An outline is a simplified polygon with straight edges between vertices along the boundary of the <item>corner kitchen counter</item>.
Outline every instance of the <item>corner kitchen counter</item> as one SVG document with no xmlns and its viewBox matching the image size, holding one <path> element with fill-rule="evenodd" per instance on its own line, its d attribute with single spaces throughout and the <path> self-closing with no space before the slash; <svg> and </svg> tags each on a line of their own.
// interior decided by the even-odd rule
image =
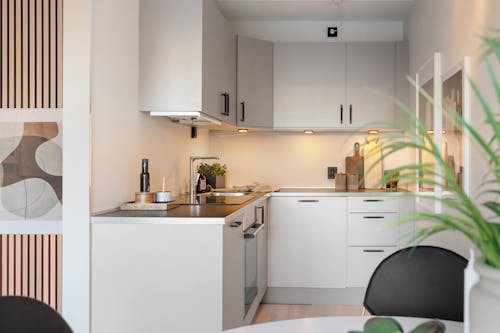
<svg viewBox="0 0 500 333">
<path fill-rule="evenodd" d="M 208 205 L 196 205 L 182 204 L 189 201 L 188 196 L 183 196 L 176 199 L 180 206 L 167 211 L 163 210 L 150 211 L 144 210 L 124 210 L 116 209 L 109 212 L 94 215 L 91 220 L 93 224 L 100 223 L 116 223 L 125 224 L 130 223 L 139 224 L 143 223 L 158 224 L 224 224 L 242 209 L 260 199 L 269 195 L 266 193 L 252 193 L 253 197 L 247 201 L 239 205 L 226 205 L 222 204 Z"/>
<path fill-rule="evenodd" d="M 400 196 L 405 194 L 409 194 L 410 192 L 406 190 L 400 189 L 396 191 L 389 189 L 361 189 L 354 191 L 341 190 L 337 190 L 334 188 L 311 188 L 306 187 L 302 188 L 280 188 L 279 191 L 270 193 L 270 196 L 294 196 L 298 195 L 303 196 L 330 196 L 334 197 L 336 196 L 340 197 L 349 196 L 357 196 L 361 197 L 368 196 Z"/>
</svg>

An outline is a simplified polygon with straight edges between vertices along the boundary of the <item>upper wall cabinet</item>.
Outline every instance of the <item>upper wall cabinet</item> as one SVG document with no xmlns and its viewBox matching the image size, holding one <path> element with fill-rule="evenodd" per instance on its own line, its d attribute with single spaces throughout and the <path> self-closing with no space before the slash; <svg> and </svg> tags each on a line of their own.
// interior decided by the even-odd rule
<svg viewBox="0 0 500 333">
<path fill-rule="evenodd" d="M 236 125 L 236 37 L 230 25 L 221 14 L 213 0 L 141 0 L 140 5 L 140 39 L 139 107 L 141 111 L 200 111 L 231 125 Z"/>
<path fill-rule="evenodd" d="M 395 94 L 395 43 L 375 42 L 371 43 L 351 43 L 347 44 L 347 64 L 346 68 L 347 74 L 346 90 L 347 126 L 358 128 L 362 127 L 370 123 L 379 122 L 387 122 L 393 124 L 395 119 L 394 104 L 392 98 Z"/>
<path fill-rule="evenodd" d="M 237 87 L 237 108 L 238 110 L 237 125 L 241 127 L 262 128 L 273 128 L 273 43 L 241 36 L 238 36 Z"/>
<path fill-rule="evenodd" d="M 366 43 L 276 43 L 274 55 L 274 128 L 360 128 L 372 122 L 382 122 L 395 123 L 395 110 L 392 98 L 396 93 L 395 85 L 396 67 L 396 43 L 376 42 Z"/>
<path fill-rule="evenodd" d="M 341 127 L 346 122 L 342 115 L 345 102 L 345 64 L 346 58 L 345 44 L 333 43 L 276 43 L 274 47 L 274 128 L 330 128 Z"/>
</svg>

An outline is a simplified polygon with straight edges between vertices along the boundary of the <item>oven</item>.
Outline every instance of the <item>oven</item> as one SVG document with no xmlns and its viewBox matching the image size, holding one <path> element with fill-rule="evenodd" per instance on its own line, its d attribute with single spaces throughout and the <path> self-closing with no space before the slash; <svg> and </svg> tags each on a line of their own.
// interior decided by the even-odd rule
<svg viewBox="0 0 500 333">
<path fill-rule="evenodd" d="M 266 226 L 264 222 L 264 206 L 255 207 L 256 212 L 255 213 L 256 219 L 254 223 L 244 231 L 245 269 L 245 316 L 246 316 L 259 292 L 259 287 L 261 284 L 259 280 L 262 276 L 261 272 L 260 263 L 262 255 L 261 237 L 263 237 Z"/>
</svg>

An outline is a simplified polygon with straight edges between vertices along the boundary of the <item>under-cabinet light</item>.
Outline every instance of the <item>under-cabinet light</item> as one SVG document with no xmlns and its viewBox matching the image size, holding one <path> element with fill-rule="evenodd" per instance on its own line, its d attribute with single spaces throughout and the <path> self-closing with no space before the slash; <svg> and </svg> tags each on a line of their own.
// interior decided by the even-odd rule
<svg viewBox="0 0 500 333">
<path fill-rule="evenodd" d="M 315 132 L 312 130 L 304 130 L 304 134 L 312 134 Z"/>
<path fill-rule="evenodd" d="M 245 128 L 242 128 L 238 129 L 238 132 L 241 133 L 247 133 L 248 131 L 249 130 Z"/>
</svg>

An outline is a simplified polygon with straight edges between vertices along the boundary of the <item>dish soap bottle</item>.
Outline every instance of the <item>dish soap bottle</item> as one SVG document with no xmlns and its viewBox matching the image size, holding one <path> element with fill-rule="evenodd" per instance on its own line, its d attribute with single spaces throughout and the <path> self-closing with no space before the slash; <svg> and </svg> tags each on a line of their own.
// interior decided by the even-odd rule
<svg viewBox="0 0 500 333">
<path fill-rule="evenodd" d="M 150 190 L 150 178 L 148 170 L 148 159 L 142 159 L 142 171 L 140 175 L 140 192 L 149 192 Z"/>
</svg>

